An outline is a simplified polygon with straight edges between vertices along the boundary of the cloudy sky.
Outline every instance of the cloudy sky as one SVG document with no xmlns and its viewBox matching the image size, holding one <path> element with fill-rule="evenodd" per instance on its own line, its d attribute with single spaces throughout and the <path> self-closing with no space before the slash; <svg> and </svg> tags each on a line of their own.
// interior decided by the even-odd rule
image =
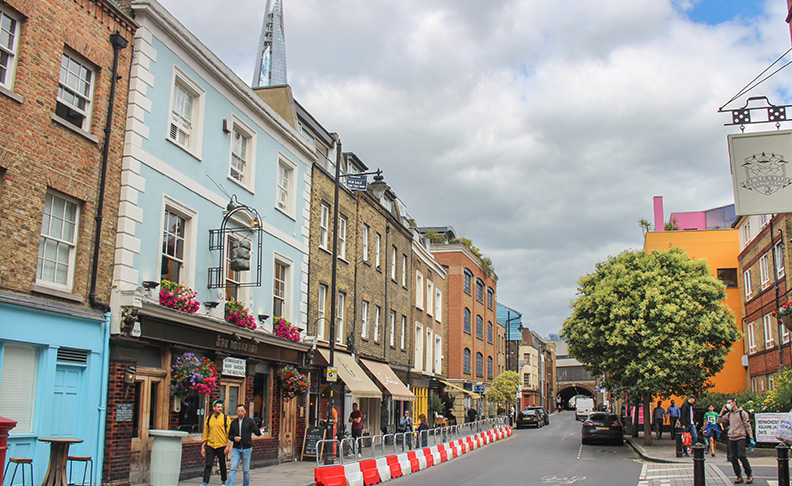
<svg viewBox="0 0 792 486">
<path fill-rule="evenodd" d="M 739 130 L 722 125 L 730 119 L 716 110 L 791 46 L 784 0 L 398 0 L 284 0 L 288 77 L 296 98 L 329 130 L 340 133 L 345 150 L 355 152 L 369 167 L 379 168 L 420 225 L 450 225 L 492 257 L 498 277 L 498 301 L 523 312 L 525 322 L 543 334 L 559 331 L 581 275 L 591 272 L 595 263 L 623 250 L 642 247 L 638 218 L 652 219 L 652 196 L 664 196 L 666 213 L 708 209 L 733 202 L 725 136 Z M 265 0 L 203 1 L 197 9 L 193 0 L 159 0 L 248 84 L 252 77 Z M 790 102 L 784 86 L 792 78 L 790 67 L 749 94 L 766 95 L 777 104 Z"/>
</svg>

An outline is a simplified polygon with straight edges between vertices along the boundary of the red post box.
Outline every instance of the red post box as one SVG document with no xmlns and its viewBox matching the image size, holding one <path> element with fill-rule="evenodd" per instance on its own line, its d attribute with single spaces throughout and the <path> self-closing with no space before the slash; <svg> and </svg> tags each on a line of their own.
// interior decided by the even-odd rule
<svg viewBox="0 0 792 486">
<path fill-rule="evenodd" d="M 3 472 L 6 460 L 6 455 L 8 448 L 8 443 L 9 431 L 17 425 L 16 421 L 2 417 L 0 417 L 0 484 L 3 484 Z"/>
</svg>

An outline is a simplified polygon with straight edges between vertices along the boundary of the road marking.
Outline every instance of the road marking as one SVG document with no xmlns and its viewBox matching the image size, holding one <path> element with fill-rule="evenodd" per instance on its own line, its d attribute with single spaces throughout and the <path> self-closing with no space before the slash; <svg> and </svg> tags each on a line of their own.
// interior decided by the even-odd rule
<svg viewBox="0 0 792 486">
<path fill-rule="evenodd" d="M 582 455 L 583 450 L 583 446 L 581 443 L 577 457 L 578 460 L 580 460 Z"/>
<path fill-rule="evenodd" d="M 564 477 L 559 478 L 554 476 L 545 476 L 541 478 L 541 479 L 544 484 L 559 485 L 573 484 L 578 481 L 582 481 L 587 478 L 584 476 L 574 476 L 570 478 Z"/>
</svg>

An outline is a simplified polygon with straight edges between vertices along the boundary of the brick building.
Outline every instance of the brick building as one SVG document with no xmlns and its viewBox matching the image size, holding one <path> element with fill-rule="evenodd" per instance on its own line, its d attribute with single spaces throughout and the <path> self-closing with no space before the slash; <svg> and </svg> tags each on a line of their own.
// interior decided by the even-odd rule
<svg viewBox="0 0 792 486">
<path fill-rule="evenodd" d="M 0 230 L 4 243 L 0 248 L 0 405 L 1 415 L 18 422 L 10 434 L 8 455 L 33 458 L 34 478 L 43 478 L 48 466 L 49 445 L 35 439 L 48 436 L 72 436 L 85 440 L 73 446 L 70 453 L 93 457 L 94 477 L 101 481 L 107 374 L 107 305 L 109 301 L 127 97 L 132 50 L 126 45 L 132 41 L 136 26 L 127 7 L 119 7 L 119 2 L 100 0 L 12 0 L 0 2 L 0 23 L 2 27 L 0 56 Z"/>
</svg>

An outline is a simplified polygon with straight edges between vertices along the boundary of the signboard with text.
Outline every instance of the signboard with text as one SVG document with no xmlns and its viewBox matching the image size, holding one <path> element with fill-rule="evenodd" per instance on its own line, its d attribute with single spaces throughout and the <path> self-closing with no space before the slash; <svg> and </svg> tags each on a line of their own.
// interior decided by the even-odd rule
<svg viewBox="0 0 792 486">
<path fill-rule="evenodd" d="M 338 368 L 334 367 L 328 367 L 326 373 L 326 380 L 329 382 L 335 382 L 337 381 L 338 373 Z"/>
<path fill-rule="evenodd" d="M 734 134 L 728 136 L 729 153 L 735 201 L 735 208 L 737 216 L 792 212 L 792 172 L 787 166 L 792 157 L 792 130 L 774 131 Z"/>
<path fill-rule="evenodd" d="M 365 191 L 367 188 L 367 176 L 363 175 L 353 175 L 351 174 L 346 177 L 346 184 L 348 188 L 353 191 Z"/>
<path fill-rule="evenodd" d="M 222 374 L 223 375 L 239 377 L 245 378 L 246 374 L 246 360 L 232 357 L 228 357 L 223 359 Z"/>
<path fill-rule="evenodd" d="M 779 426 L 781 420 L 789 419 L 789 413 L 757 413 L 755 416 L 755 424 L 756 428 L 755 433 L 755 439 L 757 443 L 763 442 L 766 443 L 780 443 L 775 437 L 775 434 Z"/>
</svg>

